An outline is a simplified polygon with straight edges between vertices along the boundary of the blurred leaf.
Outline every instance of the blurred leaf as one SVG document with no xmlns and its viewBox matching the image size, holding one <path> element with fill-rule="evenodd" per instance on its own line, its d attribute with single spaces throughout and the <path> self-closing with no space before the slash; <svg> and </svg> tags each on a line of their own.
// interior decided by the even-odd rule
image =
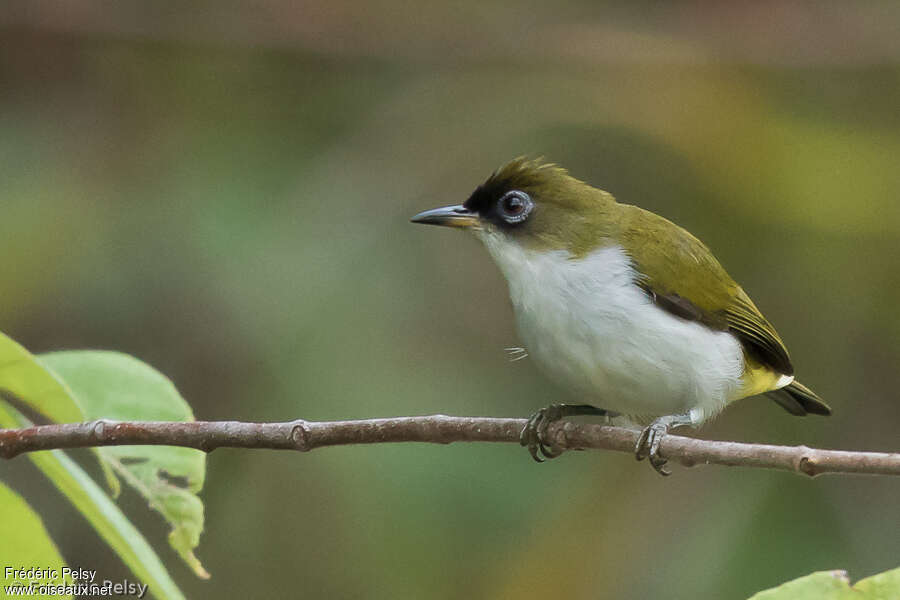
<svg viewBox="0 0 900 600">
<path fill-rule="evenodd" d="M 898 568 L 860 581 L 851 587 L 845 571 L 818 572 L 786 583 L 778 587 L 755 594 L 750 600 L 895 600 L 900 597 L 900 568 Z"/>
<path fill-rule="evenodd" d="M 33 409 L 56 423 L 72 423 L 84 421 L 86 418 L 83 410 L 67 387 L 22 346 L 4 334 L 0 333 L 0 395 L 7 397 Z M 111 469 L 102 459 L 98 448 L 91 449 L 98 457 L 106 479 L 115 497 L 120 493 L 120 486 Z"/>
<path fill-rule="evenodd" d="M 15 398 L 55 422 L 60 423 L 79 422 L 83 420 L 83 412 L 64 385 L 41 365 L 37 361 L 34 356 L 19 344 L 0 332 L 0 389 L 10 394 Z"/>
<path fill-rule="evenodd" d="M 42 355 L 37 359 L 68 385 L 88 420 L 101 419 L 151 421 L 194 421 L 193 412 L 169 379 L 148 365 L 128 355 L 105 351 L 67 351 Z M 208 574 L 193 553 L 203 529 L 204 506 L 196 494 L 203 488 L 206 454 L 193 449 L 165 446 L 113 446 L 100 448 L 100 454 L 125 481 L 147 499 L 151 507 L 160 512 L 172 528 L 168 539 L 172 546 L 199 577 L 208 578 Z"/>
<path fill-rule="evenodd" d="M 25 584 L 30 583 L 43 584 L 72 585 L 72 577 L 62 575 L 60 570 L 65 564 L 56 547 L 45 528 L 39 515 L 33 511 L 26 501 L 12 490 L 0 483 L 0 512 L 3 516 L 3 542 L 0 546 L 0 566 L 18 568 L 40 567 L 42 569 L 54 569 L 61 574 L 58 578 L 39 577 L 33 580 L 26 580 L 19 578 L 0 577 L 4 585 L 19 583 Z M 71 598 L 71 594 L 58 597 Z"/>
<path fill-rule="evenodd" d="M 867 600 L 895 600 L 900 598 L 900 567 L 875 575 L 859 581 L 852 589 L 863 593 L 863 597 Z"/>
<path fill-rule="evenodd" d="M 141 582 L 149 585 L 149 590 L 155 597 L 163 599 L 180 599 L 184 597 L 147 541 L 99 486 L 84 471 L 61 450 L 28 453 L 29 458 L 54 484 L 86 518 Z M 0 401 L 0 426 L 8 428 L 30 427 L 32 423 L 6 402 Z"/>
<path fill-rule="evenodd" d="M 841 600 L 859 597 L 850 588 L 845 571 L 827 571 L 814 573 L 786 583 L 778 587 L 755 594 L 750 600 Z"/>
</svg>

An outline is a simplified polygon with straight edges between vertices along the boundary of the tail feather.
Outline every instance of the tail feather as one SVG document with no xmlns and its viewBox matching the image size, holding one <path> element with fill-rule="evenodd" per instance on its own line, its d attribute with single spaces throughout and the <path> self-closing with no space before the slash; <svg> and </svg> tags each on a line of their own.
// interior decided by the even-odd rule
<svg viewBox="0 0 900 600">
<path fill-rule="evenodd" d="M 831 415 L 831 408 L 826 404 L 810 389 L 796 381 L 782 388 L 766 394 L 791 414 L 798 416 L 804 416 L 811 413 L 826 416 Z"/>
</svg>

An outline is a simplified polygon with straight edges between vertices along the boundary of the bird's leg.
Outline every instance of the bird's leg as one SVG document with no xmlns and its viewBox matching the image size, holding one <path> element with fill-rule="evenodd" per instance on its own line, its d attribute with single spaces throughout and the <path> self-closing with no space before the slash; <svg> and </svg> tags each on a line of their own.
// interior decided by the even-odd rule
<svg viewBox="0 0 900 600">
<path fill-rule="evenodd" d="M 536 412 L 531 416 L 520 434 L 520 444 L 528 449 L 533 459 L 538 462 L 543 462 L 542 456 L 551 459 L 557 457 L 561 453 L 548 446 L 545 440 L 550 424 L 562 418 L 570 416 L 587 415 L 614 417 L 619 414 L 587 404 L 578 405 L 560 404 L 553 404 Z"/>
<path fill-rule="evenodd" d="M 668 476 L 672 473 L 663 467 L 668 461 L 659 455 L 659 449 L 662 438 L 667 434 L 670 428 L 695 424 L 689 412 L 681 415 L 672 415 L 660 417 L 654 420 L 650 425 L 643 429 L 635 446 L 635 456 L 638 461 L 648 458 L 650 463 L 657 472 L 664 476 Z"/>
</svg>

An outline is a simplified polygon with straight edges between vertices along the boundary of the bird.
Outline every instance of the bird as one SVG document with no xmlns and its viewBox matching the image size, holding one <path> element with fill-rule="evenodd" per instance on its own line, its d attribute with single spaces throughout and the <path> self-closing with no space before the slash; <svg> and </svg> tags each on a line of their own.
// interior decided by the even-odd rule
<svg viewBox="0 0 900 600">
<path fill-rule="evenodd" d="M 792 415 L 831 415 L 831 409 L 818 395 L 795 379 L 792 362 L 783 340 L 740 285 L 735 282 L 705 244 L 684 229 L 661 216 L 637 206 L 618 202 L 613 195 L 573 177 L 565 168 L 539 158 L 519 157 L 499 167 L 462 204 L 427 210 L 412 217 L 411 222 L 465 229 L 480 239 L 506 280 L 522 349 L 549 378 L 583 401 L 578 404 L 551 404 L 530 416 L 519 439 L 537 462 L 560 454 L 548 440 L 548 427 L 554 421 L 574 415 L 597 415 L 642 428 L 634 450 L 637 460 L 646 459 L 662 475 L 670 474 L 659 445 L 670 429 L 683 426 L 699 427 L 734 401 L 764 393 Z"/>
</svg>

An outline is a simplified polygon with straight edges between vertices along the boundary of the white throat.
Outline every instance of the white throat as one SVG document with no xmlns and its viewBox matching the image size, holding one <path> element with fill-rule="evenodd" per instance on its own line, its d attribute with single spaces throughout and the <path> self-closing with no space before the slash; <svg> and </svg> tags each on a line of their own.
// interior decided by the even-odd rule
<svg viewBox="0 0 900 600">
<path fill-rule="evenodd" d="M 480 238 L 507 279 L 520 337 L 529 352 L 550 377 L 577 394 L 580 401 L 630 416 L 642 423 L 655 417 L 689 412 L 696 424 L 719 412 L 729 401 L 737 397 L 744 368 L 743 351 L 737 339 L 727 332 L 716 332 L 699 323 L 678 318 L 657 307 L 636 283 L 638 274 L 623 247 L 613 244 L 577 258 L 564 251 L 537 251 L 525 249 L 501 232 L 479 231 Z"/>
</svg>

